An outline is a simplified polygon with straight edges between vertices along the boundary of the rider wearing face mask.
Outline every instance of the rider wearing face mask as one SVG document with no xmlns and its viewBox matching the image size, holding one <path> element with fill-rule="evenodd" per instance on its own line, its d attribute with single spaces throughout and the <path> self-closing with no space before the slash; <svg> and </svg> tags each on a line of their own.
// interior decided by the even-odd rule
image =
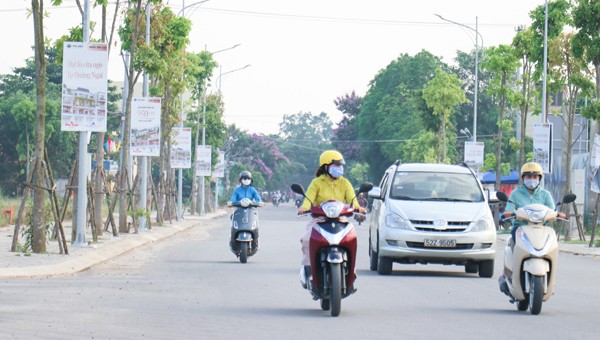
<svg viewBox="0 0 600 340">
<path fill-rule="evenodd" d="M 363 214 L 367 211 L 359 205 L 357 200 L 351 201 L 355 196 L 355 192 L 353 186 L 347 179 L 343 177 L 345 162 L 341 153 L 334 150 L 329 150 L 322 153 L 319 160 L 320 166 L 317 171 L 316 176 L 311 182 L 306 192 L 306 198 L 302 205 L 298 210 L 298 214 L 303 214 L 310 210 L 311 202 L 316 206 L 327 200 L 337 200 L 348 204 L 352 204 L 356 210 Z M 301 278 L 304 283 L 310 272 L 309 245 L 309 241 L 312 229 L 318 227 L 314 220 L 307 224 L 305 233 L 301 239 L 302 251 L 303 255 L 302 262 L 302 273 L 305 273 Z"/>
<path fill-rule="evenodd" d="M 230 201 L 235 202 L 241 201 L 244 197 L 254 201 L 258 202 L 262 202 L 262 200 L 256 189 L 252 185 L 252 174 L 248 171 L 242 171 L 239 176 L 240 186 L 236 187 L 232 194 Z"/>
<path fill-rule="evenodd" d="M 512 191 L 503 214 L 504 217 L 508 217 L 519 208 L 532 203 L 543 204 L 551 209 L 555 209 L 555 204 L 550 192 L 539 186 L 542 179 L 543 173 L 541 166 L 538 163 L 530 162 L 523 165 L 521 169 L 521 177 L 523 184 Z M 512 231 L 511 229 L 512 240 L 514 240 L 516 231 L 517 228 L 525 223 L 514 221 Z M 563 213 L 559 213 L 558 217 L 563 218 L 567 216 Z"/>
</svg>

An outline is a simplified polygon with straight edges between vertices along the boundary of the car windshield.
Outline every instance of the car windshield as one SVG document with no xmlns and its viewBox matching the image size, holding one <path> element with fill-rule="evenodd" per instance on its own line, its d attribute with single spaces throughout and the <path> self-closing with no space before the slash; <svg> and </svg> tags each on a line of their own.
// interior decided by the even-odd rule
<svg viewBox="0 0 600 340">
<path fill-rule="evenodd" d="M 453 201 L 466 202 L 482 202 L 484 198 L 476 179 L 472 174 L 431 172 L 399 171 L 395 173 L 391 188 L 390 197 L 394 199 L 411 200 Z"/>
</svg>

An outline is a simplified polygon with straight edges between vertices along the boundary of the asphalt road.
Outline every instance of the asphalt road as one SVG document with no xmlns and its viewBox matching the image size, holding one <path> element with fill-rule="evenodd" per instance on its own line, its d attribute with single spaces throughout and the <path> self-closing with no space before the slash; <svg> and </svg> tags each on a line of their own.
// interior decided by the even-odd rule
<svg viewBox="0 0 600 340">
<path fill-rule="evenodd" d="M 359 246 L 357 293 L 342 301 L 341 317 L 331 318 L 300 286 L 298 279 L 300 264 L 300 237 L 307 219 L 295 217 L 292 205 L 261 208 L 260 251 L 243 265 L 228 249 L 229 217 L 224 217 L 208 221 L 202 226 L 192 228 L 166 240 L 148 246 L 73 276 L 29 279 L 3 279 L 0 284 L 0 337 L 8 339 L 235 339 L 302 339 L 318 337 L 341 339 L 395 339 L 402 338 L 425 339 L 553 339 L 596 338 L 595 324 L 600 316 L 599 307 L 600 259 L 561 254 L 556 293 L 543 307 L 541 315 L 535 316 L 518 311 L 497 288 L 497 277 L 501 269 L 502 247 L 498 247 L 495 277 L 484 279 L 472 274 L 465 274 L 462 267 L 431 265 L 395 265 L 392 276 L 380 276 L 368 270 L 367 226 L 358 226 Z"/>
</svg>

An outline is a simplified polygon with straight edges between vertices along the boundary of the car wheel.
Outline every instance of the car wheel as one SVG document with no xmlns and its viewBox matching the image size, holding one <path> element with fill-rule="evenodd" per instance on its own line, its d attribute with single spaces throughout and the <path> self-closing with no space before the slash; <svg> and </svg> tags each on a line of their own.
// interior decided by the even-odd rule
<svg viewBox="0 0 600 340">
<path fill-rule="evenodd" d="M 479 263 L 479 276 L 483 278 L 490 278 L 493 276 L 494 272 L 494 260 L 487 260 Z"/>
<path fill-rule="evenodd" d="M 477 263 L 468 262 L 470 263 L 465 264 L 465 272 L 468 273 L 474 274 L 478 273 L 479 268 Z"/>
<path fill-rule="evenodd" d="M 390 275 L 392 272 L 393 261 L 389 258 L 378 256 L 378 266 L 377 271 L 379 275 Z"/>
<path fill-rule="evenodd" d="M 377 271 L 378 269 L 378 252 L 372 249 L 371 242 L 369 242 L 369 247 L 370 265 L 370 270 L 373 271 Z"/>
</svg>

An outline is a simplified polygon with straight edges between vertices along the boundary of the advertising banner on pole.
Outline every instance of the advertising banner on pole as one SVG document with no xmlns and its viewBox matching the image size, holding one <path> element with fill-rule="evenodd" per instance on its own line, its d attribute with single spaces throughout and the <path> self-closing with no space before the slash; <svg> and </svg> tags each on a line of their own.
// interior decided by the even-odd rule
<svg viewBox="0 0 600 340">
<path fill-rule="evenodd" d="M 595 135 L 591 150 L 590 165 L 590 177 L 591 182 L 590 189 L 596 193 L 600 193 L 600 171 L 598 171 L 600 168 L 600 135 Z"/>
<path fill-rule="evenodd" d="M 132 156 L 147 156 L 156 157 L 160 156 L 160 140 L 161 106 L 161 98 L 157 97 L 133 97 L 131 111 L 131 126 L 130 143 Z"/>
<path fill-rule="evenodd" d="M 465 147 L 464 162 L 468 165 L 473 169 L 479 169 L 483 166 L 484 156 L 484 142 L 465 142 Z"/>
<path fill-rule="evenodd" d="M 171 164 L 171 168 L 187 169 L 191 168 L 191 160 L 192 156 L 191 149 L 191 139 L 192 133 L 191 128 L 183 127 L 174 127 L 172 130 L 172 137 L 170 155 Z"/>
<path fill-rule="evenodd" d="M 196 152 L 197 157 L 196 170 L 196 176 L 211 176 L 211 145 L 197 145 Z"/>
<path fill-rule="evenodd" d="M 218 151 L 218 156 L 217 163 L 213 172 L 213 177 L 220 178 L 224 177 L 225 161 L 225 152 L 223 151 Z"/>
<path fill-rule="evenodd" d="M 539 164 L 542 168 L 544 173 L 552 173 L 552 123 L 545 123 L 543 124 L 535 124 L 534 127 L 533 150 L 533 161 Z"/>
<path fill-rule="evenodd" d="M 108 47 L 106 43 L 64 42 L 63 49 L 62 103 L 61 108 L 61 131 L 78 131 L 105 132 L 107 128 L 107 91 Z"/>
</svg>

